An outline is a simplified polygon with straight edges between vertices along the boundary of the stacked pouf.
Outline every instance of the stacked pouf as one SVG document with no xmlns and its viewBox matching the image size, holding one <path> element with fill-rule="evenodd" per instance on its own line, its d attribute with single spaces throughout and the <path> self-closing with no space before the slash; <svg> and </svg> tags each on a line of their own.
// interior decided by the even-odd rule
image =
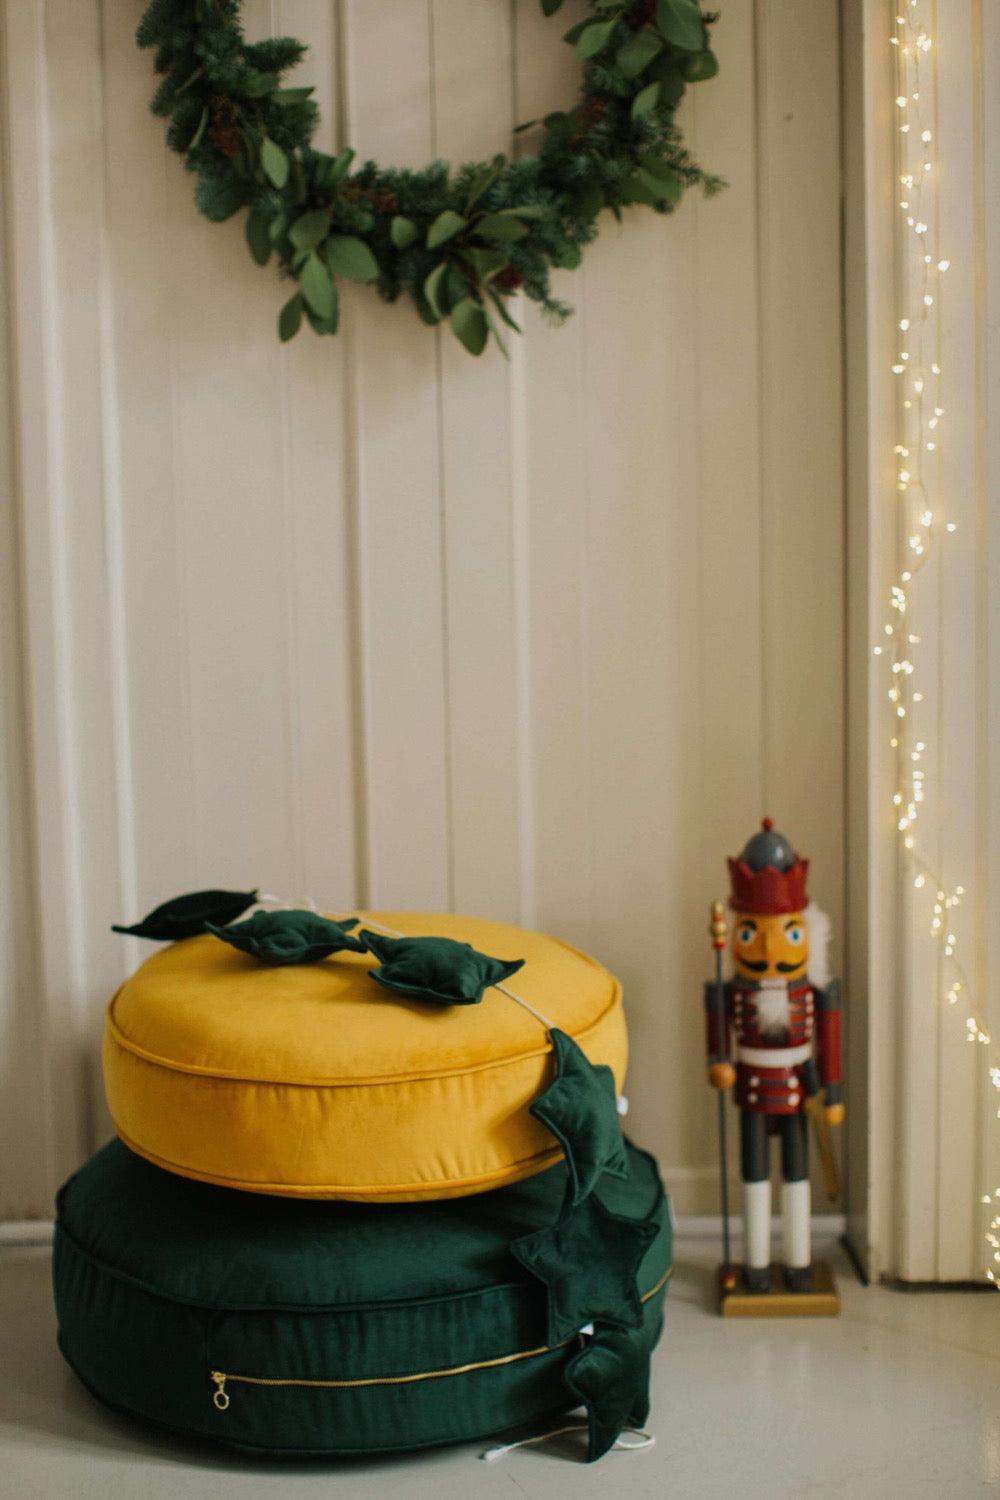
<svg viewBox="0 0 1000 1500">
<path fill-rule="evenodd" d="M 353 1454 L 407 1450 L 550 1425 L 573 1408 L 585 1408 L 590 1459 L 647 1419 L 650 1353 L 659 1335 L 672 1257 L 669 1209 L 654 1161 L 622 1137 L 618 1104 L 627 1053 L 619 985 L 601 965 L 556 940 L 507 926 L 455 917 L 376 912 L 337 921 L 306 912 L 262 911 L 236 923 L 256 894 L 198 893 L 160 908 L 132 931 L 169 942 L 130 978 L 109 1005 L 104 1058 L 107 1098 L 118 1133 L 59 1193 L 54 1269 L 60 1345 L 72 1368 L 102 1402 L 182 1432 L 269 1454 Z"/>
</svg>

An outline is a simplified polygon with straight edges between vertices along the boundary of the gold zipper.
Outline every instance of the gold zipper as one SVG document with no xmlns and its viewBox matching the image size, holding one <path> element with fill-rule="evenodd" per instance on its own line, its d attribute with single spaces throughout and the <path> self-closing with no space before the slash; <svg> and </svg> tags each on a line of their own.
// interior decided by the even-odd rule
<svg viewBox="0 0 1000 1500">
<path fill-rule="evenodd" d="M 230 1397 L 226 1389 L 227 1383 L 269 1388 L 290 1387 L 325 1389 L 345 1389 L 412 1384 L 431 1379 L 451 1377 L 484 1369 L 497 1367 L 537 1357 L 572 1343 L 579 1335 L 575 1334 L 555 1346 L 546 1345 L 486 1360 L 407 1375 L 335 1380 L 265 1377 L 236 1374 L 214 1370 L 209 1373 L 215 1388 L 212 1394 L 213 1405 L 220 1411 L 225 1411 L 230 1406 Z M 644 1303 L 657 1294 L 671 1277 L 672 1268 L 639 1300 Z"/>
</svg>

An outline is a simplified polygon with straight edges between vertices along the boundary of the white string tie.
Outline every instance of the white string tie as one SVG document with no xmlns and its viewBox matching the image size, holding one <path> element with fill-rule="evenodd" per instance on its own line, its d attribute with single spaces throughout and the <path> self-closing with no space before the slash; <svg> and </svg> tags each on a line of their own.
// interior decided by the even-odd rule
<svg viewBox="0 0 1000 1500">
<path fill-rule="evenodd" d="M 567 1433 L 588 1431 L 587 1424 L 581 1422 L 566 1425 L 506 1444 L 493 1446 L 483 1451 L 480 1456 L 485 1462 L 495 1462 L 517 1449 L 544 1442 L 550 1439 Z M 640 1451 L 655 1446 L 656 1436 L 639 1429 L 625 1429 L 613 1445 L 615 1449 L 626 1451 Z"/>
<path fill-rule="evenodd" d="M 282 897 L 269 893 L 261 893 L 255 905 L 261 907 L 268 905 L 272 906 L 279 910 L 299 910 L 303 909 L 313 912 L 317 912 L 317 906 L 314 900 L 308 896 L 299 899 Z"/>
</svg>

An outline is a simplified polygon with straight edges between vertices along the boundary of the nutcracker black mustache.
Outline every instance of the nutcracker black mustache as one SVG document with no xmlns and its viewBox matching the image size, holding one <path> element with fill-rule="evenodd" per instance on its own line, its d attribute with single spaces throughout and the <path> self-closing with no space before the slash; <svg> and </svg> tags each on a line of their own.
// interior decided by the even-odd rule
<svg viewBox="0 0 1000 1500">
<path fill-rule="evenodd" d="M 741 962 L 744 967 L 755 972 L 764 972 L 768 967 L 767 960 L 757 961 L 751 961 L 743 958 Z M 784 973 L 791 973 L 801 967 L 802 960 L 796 963 L 778 962 L 775 966 L 778 971 Z"/>
</svg>

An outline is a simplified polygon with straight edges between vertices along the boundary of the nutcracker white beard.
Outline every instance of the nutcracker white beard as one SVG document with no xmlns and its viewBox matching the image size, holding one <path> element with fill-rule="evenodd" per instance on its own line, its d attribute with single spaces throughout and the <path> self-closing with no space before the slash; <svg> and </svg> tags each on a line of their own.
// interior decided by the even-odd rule
<svg viewBox="0 0 1000 1500">
<path fill-rule="evenodd" d="M 765 979 L 761 983 L 756 995 L 756 1003 L 758 1026 L 762 1035 L 766 1037 L 786 1037 L 790 1031 L 790 1014 L 788 994 L 788 985 L 785 980 Z"/>
</svg>

